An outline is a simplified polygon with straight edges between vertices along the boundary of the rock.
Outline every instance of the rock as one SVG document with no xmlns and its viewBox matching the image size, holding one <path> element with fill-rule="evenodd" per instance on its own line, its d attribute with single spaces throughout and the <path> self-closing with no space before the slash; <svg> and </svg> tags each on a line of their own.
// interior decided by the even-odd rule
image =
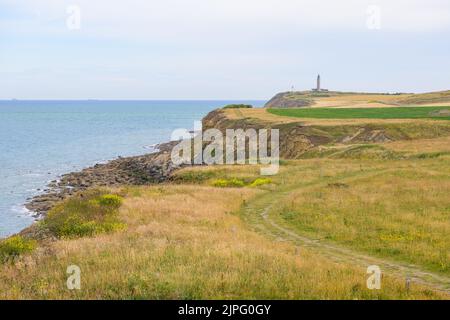
<svg viewBox="0 0 450 320">
<path fill-rule="evenodd" d="M 171 142 L 158 145 L 159 150 L 164 150 L 155 153 L 132 157 L 121 157 L 103 164 L 97 164 L 92 167 L 81 170 L 83 171 L 64 174 L 59 181 L 53 180 L 47 187 L 44 194 L 39 195 L 33 198 L 26 204 L 26 208 L 34 212 L 35 218 L 41 218 L 58 202 L 78 192 L 94 186 L 113 186 L 122 184 L 139 185 L 154 183 L 160 183 L 166 181 L 173 172 L 173 171 L 180 167 L 173 165 L 170 159 L 170 155 L 172 148 L 179 142 Z"/>
</svg>

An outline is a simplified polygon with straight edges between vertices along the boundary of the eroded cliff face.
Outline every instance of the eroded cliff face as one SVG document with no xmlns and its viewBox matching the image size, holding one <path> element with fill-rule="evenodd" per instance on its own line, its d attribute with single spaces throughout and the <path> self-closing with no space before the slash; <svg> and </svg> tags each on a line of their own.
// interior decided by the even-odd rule
<svg viewBox="0 0 450 320">
<path fill-rule="evenodd" d="M 279 129 L 280 135 L 280 156 L 287 159 L 292 158 L 297 158 L 303 153 L 317 146 L 331 142 L 332 138 L 320 132 L 315 134 L 311 128 L 298 123 L 285 125 L 281 124 L 273 124 L 261 122 L 255 119 L 250 118 L 234 119 L 229 118 L 226 113 L 219 109 L 211 112 L 203 119 L 203 131 L 212 128 L 219 129 L 225 136 L 226 132 L 226 129 L 241 129 L 245 130 L 251 128 L 258 130 L 259 129 Z"/>
<path fill-rule="evenodd" d="M 240 118 L 238 119 L 230 118 L 223 110 L 219 109 L 211 112 L 203 119 L 203 130 L 214 128 L 218 129 L 225 135 L 227 129 L 244 129 L 252 128 L 257 129 L 268 128 L 279 129 L 280 135 L 280 157 L 286 159 L 296 159 L 300 158 L 307 152 L 325 145 L 342 144 L 346 145 L 359 144 L 369 144 L 382 143 L 399 140 L 424 139 L 450 135 L 450 122 L 421 122 L 399 123 L 386 123 L 378 122 L 362 124 L 328 125 L 309 125 L 301 122 L 287 123 L 276 123 L 264 122 L 254 118 Z"/>
</svg>

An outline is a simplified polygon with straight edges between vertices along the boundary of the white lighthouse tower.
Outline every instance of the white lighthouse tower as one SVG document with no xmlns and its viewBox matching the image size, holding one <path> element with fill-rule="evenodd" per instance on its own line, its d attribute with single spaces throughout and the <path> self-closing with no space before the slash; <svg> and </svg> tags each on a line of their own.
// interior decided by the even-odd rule
<svg viewBox="0 0 450 320">
<path fill-rule="evenodd" d="M 316 88 L 315 88 L 311 90 L 315 92 L 328 91 L 327 89 L 322 89 L 321 86 L 321 78 L 320 73 L 317 77 L 317 83 Z"/>
</svg>

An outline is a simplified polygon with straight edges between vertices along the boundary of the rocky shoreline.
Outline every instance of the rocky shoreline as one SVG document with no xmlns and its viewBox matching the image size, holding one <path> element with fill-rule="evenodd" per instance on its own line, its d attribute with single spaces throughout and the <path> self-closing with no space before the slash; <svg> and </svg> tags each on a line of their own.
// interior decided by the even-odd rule
<svg viewBox="0 0 450 320">
<path fill-rule="evenodd" d="M 53 181 L 48 185 L 44 194 L 37 195 L 29 200 L 25 205 L 27 209 L 33 212 L 33 216 L 37 219 L 44 217 L 47 212 L 58 202 L 78 192 L 93 187 L 112 187 L 126 184 L 131 185 L 140 185 L 154 183 L 159 183 L 167 180 L 172 172 L 179 167 L 174 165 L 170 159 L 171 150 L 179 141 L 166 142 L 156 146 L 157 152 L 140 156 L 126 157 L 121 157 L 103 164 L 97 164 L 91 167 L 86 168 L 78 172 L 73 172 L 63 175 L 59 181 Z"/>
</svg>

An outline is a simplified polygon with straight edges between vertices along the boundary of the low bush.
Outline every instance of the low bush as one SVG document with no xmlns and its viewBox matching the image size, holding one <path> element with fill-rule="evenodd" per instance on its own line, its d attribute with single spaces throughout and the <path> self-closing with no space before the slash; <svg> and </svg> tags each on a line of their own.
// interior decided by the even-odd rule
<svg viewBox="0 0 450 320">
<path fill-rule="evenodd" d="M 93 190 L 73 197 L 56 206 L 50 210 L 46 218 L 41 222 L 41 226 L 47 229 L 58 237 L 69 238 L 73 238 L 87 236 L 93 236 L 97 234 L 115 231 L 123 229 L 126 226 L 118 220 L 118 210 L 122 203 L 122 197 L 114 194 L 109 194 L 101 190 Z"/>
<path fill-rule="evenodd" d="M 256 178 L 250 185 L 250 187 L 255 187 L 264 185 L 273 183 L 272 182 L 272 180 L 268 178 Z"/>
<path fill-rule="evenodd" d="M 218 179 L 213 181 L 212 184 L 213 186 L 218 187 L 226 188 L 227 187 L 246 187 L 244 186 L 256 187 L 272 183 L 272 180 L 268 178 L 258 178 L 252 181 L 252 180 L 245 179 L 243 180 L 235 178 L 225 179 L 221 178 L 223 179 Z"/>
<path fill-rule="evenodd" d="M 98 202 L 101 206 L 108 207 L 112 208 L 117 209 L 121 206 L 122 202 L 123 199 L 120 196 L 112 194 L 106 194 L 104 195 L 99 197 Z"/>
<path fill-rule="evenodd" d="M 201 183 L 214 177 L 218 174 L 217 171 L 195 170 L 185 170 L 187 171 L 183 171 L 174 174 L 173 179 L 174 181 L 182 183 Z"/>
<path fill-rule="evenodd" d="M 253 108 L 253 106 L 252 105 L 242 104 L 230 104 L 225 106 L 224 105 L 223 109 L 230 109 L 247 108 Z"/>
<path fill-rule="evenodd" d="M 230 187 L 243 187 L 245 186 L 245 182 L 239 179 L 235 178 L 230 178 L 232 179 L 218 179 L 213 181 L 212 184 L 213 186 L 218 187 L 223 187 L 221 188 Z"/>
<path fill-rule="evenodd" d="M 13 236 L 4 240 L 0 241 L 0 262 L 4 263 L 9 260 L 19 256 L 23 254 L 32 252 L 36 248 L 37 242 L 34 240 L 27 239 L 21 236 Z"/>
</svg>

